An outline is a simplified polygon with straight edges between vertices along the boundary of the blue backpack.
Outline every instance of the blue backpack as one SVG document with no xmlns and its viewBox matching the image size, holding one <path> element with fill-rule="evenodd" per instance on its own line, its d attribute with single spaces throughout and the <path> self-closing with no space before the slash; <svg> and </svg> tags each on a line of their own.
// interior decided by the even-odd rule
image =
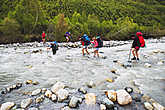
<svg viewBox="0 0 165 110">
<path fill-rule="evenodd" d="M 82 38 L 85 44 L 85 45 L 89 45 L 90 43 L 90 39 L 85 33 Z"/>
</svg>

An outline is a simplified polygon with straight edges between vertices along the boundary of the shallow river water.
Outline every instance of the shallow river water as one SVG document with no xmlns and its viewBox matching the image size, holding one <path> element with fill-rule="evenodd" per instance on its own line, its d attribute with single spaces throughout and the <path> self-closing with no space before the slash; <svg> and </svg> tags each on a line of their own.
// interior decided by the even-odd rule
<svg viewBox="0 0 165 110">
<path fill-rule="evenodd" d="M 46 87 L 46 88 L 50 87 L 58 81 L 62 81 L 70 87 L 77 88 L 84 86 L 89 82 L 92 81 L 96 84 L 96 88 L 93 89 L 92 92 L 96 92 L 105 90 L 110 89 L 122 89 L 125 87 L 131 87 L 135 88 L 135 84 L 143 93 L 148 95 L 157 101 L 165 107 L 165 64 L 158 64 L 161 60 L 165 61 L 165 53 L 158 52 L 154 53 L 152 51 L 159 50 L 165 52 L 165 43 L 153 43 L 149 39 L 147 42 L 147 48 L 144 48 L 139 51 L 140 55 L 140 61 L 137 63 L 131 63 L 132 67 L 125 69 L 112 61 L 117 60 L 127 65 L 129 50 L 132 44 L 128 44 L 121 46 L 106 48 L 100 48 L 100 56 L 106 56 L 106 59 L 99 58 L 93 58 L 93 53 L 91 53 L 90 57 L 83 57 L 81 53 L 81 48 L 74 48 L 70 49 L 66 48 L 59 48 L 56 55 L 53 56 L 51 52 L 46 50 L 46 47 L 36 47 L 38 48 L 22 47 L 16 49 L 16 51 L 13 47 L 9 48 L 0 48 L 0 88 L 7 87 L 17 82 L 23 82 L 30 79 L 38 81 L 40 83 L 39 87 Z M 42 53 L 31 53 L 31 51 L 41 49 L 43 49 Z M 112 83 L 106 82 L 107 77 L 116 80 Z M 152 65 L 151 68 L 146 68 L 144 63 L 149 63 Z M 115 74 L 111 73 L 111 69 L 116 69 L 117 73 Z M 4 100 L 8 102 L 11 98 L 9 97 Z M 89 49 L 90 53 L 94 49 Z"/>
</svg>

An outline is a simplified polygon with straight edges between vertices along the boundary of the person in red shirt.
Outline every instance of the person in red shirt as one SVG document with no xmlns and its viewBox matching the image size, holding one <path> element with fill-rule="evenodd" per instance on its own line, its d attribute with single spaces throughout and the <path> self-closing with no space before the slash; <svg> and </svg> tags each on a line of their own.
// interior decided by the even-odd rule
<svg viewBox="0 0 165 110">
<path fill-rule="evenodd" d="M 45 32 L 43 30 L 42 35 L 42 40 L 44 44 L 45 42 Z"/>
</svg>

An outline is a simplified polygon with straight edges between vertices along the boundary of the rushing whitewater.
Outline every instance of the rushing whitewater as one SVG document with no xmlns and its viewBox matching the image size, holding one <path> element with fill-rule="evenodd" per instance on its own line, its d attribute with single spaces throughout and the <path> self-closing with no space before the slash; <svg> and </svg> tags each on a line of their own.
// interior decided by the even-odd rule
<svg viewBox="0 0 165 110">
<path fill-rule="evenodd" d="M 81 48 L 70 48 L 60 47 L 56 55 L 53 56 L 51 51 L 47 51 L 47 47 L 29 47 L 29 46 L 19 47 L 9 46 L 7 49 L 4 45 L 0 47 L 0 88 L 7 87 L 17 82 L 23 82 L 30 79 L 40 82 L 39 88 L 46 88 L 50 87 L 58 81 L 66 83 L 69 87 L 78 88 L 84 86 L 91 81 L 95 82 L 96 88 L 89 90 L 97 94 L 97 93 L 110 89 L 122 89 L 125 87 L 131 87 L 135 89 L 139 89 L 143 93 L 148 95 L 164 106 L 165 106 L 165 63 L 159 63 L 165 61 L 165 44 L 163 39 L 159 41 L 154 39 L 146 41 L 147 47 L 140 50 L 140 60 L 137 64 L 136 62 L 131 63 L 132 67 L 125 68 L 112 61 L 117 60 L 126 65 L 127 65 L 129 50 L 131 46 L 131 41 L 127 44 L 120 46 L 116 46 L 108 48 L 103 48 L 99 49 L 101 58 L 93 58 L 93 49 L 88 49 L 91 53 L 89 57 L 83 57 L 81 52 Z M 4 98 L 3 102 L 8 101 L 17 101 L 22 98 L 13 93 L 13 96 Z M 112 83 L 106 82 L 107 77 L 115 81 Z M 38 50 L 40 49 L 43 51 L 36 53 L 30 53 L 34 50 Z M 111 73 L 112 68 L 117 70 L 116 74 Z M 151 64 L 151 68 L 145 67 L 146 63 Z M 33 90 L 33 88 L 26 88 L 29 89 Z M 105 59 L 101 57 L 108 57 Z"/>
</svg>

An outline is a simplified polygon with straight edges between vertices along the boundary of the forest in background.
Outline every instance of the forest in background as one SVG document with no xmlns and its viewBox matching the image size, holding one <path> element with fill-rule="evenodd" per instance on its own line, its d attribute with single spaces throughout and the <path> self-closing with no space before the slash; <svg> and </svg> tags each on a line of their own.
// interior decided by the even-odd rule
<svg viewBox="0 0 165 110">
<path fill-rule="evenodd" d="M 41 41 L 41 35 L 42 31 L 45 31 L 47 40 L 56 40 L 60 42 L 65 41 L 64 35 L 68 30 L 72 35 L 73 41 L 77 41 L 79 36 L 85 33 L 91 36 L 95 36 L 99 32 L 104 40 L 126 40 L 130 39 L 130 35 L 138 31 L 142 31 L 145 37 L 160 37 L 165 35 L 165 0 L 0 0 L 0 43 L 26 42 L 37 41 Z"/>
</svg>

